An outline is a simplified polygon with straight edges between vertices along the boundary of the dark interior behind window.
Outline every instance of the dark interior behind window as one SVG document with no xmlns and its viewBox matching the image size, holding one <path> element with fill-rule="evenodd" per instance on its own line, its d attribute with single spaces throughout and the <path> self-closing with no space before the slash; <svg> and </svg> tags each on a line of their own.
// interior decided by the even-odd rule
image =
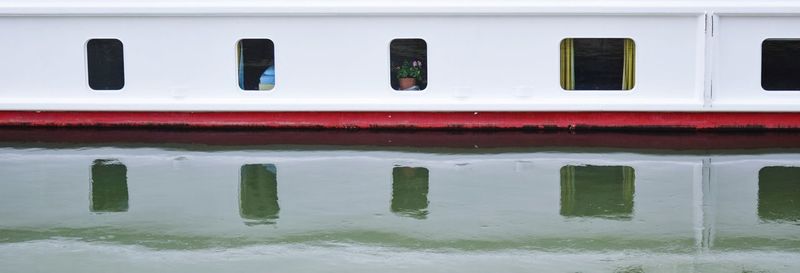
<svg viewBox="0 0 800 273">
<path fill-rule="evenodd" d="M 270 90 L 274 88 L 275 82 L 275 66 L 274 43 L 268 39 L 241 39 L 238 44 L 238 63 L 239 87 L 243 90 Z"/>
<path fill-rule="evenodd" d="M 427 86 L 427 45 L 424 39 L 396 39 L 391 41 L 390 46 L 390 84 L 394 90 L 413 91 L 424 90 Z"/>
<path fill-rule="evenodd" d="M 622 90 L 623 51 L 623 39 L 575 39 L 575 88 L 579 90 Z"/>
<path fill-rule="evenodd" d="M 768 39 L 762 42 L 762 53 L 761 84 L 763 89 L 771 91 L 788 90 L 800 90 L 800 39 Z"/>
<path fill-rule="evenodd" d="M 123 45 L 121 41 L 116 39 L 92 39 L 87 42 L 88 79 L 90 88 L 94 90 L 119 90 L 123 88 L 124 84 L 124 72 Z"/>
</svg>

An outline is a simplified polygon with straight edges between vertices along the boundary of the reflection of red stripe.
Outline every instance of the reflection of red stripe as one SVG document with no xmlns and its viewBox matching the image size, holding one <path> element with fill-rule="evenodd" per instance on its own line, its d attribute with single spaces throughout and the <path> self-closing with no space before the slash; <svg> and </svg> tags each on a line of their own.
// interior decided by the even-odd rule
<svg viewBox="0 0 800 273">
<path fill-rule="evenodd" d="M 86 126 L 95 127 L 180 127 L 203 128 L 372 128 L 395 129 L 540 129 L 554 128 L 575 129 L 587 128 L 690 129 L 800 129 L 800 113 L 752 113 L 730 112 L 721 113 L 697 112 L 114 112 L 24 111 L 0 111 L 0 126 L 33 126 L 66 127 Z"/>
<path fill-rule="evenodd" d="M 37 142 L 88 145 L 94 144 L 111 145 L 116 144 L 152 146 L 175 144 L 199 144 L 220 146 L 267 145 L 314 145 L 337 146 L 406 147 L 433 148 L 461 148 L 470 150 L 488 148 L 607 148 L 673 150 L 773 149 L 793 149 L 800 148 L 800 132 L 743 133 L 667 133 L 573 132 L 560 131 L 538 132 L 503 131 L 495 132 L 462 132 L 424 131 L 420 132 L 404 131 L 381 131 L 313 130 L 188 130 L 98 129 L 28 128 L 2 128 L 0 132 L 0 142 L 15 142 L 30 145 Z"/>
</svg>

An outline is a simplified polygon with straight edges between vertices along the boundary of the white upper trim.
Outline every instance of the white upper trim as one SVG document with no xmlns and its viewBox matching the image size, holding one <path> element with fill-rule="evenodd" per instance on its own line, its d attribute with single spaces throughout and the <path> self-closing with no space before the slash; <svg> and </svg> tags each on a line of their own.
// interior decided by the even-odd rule
<svg viewBox="0 0 800 273">
<path fill-rule="evenodd" d="M 506 14 L 510 15 L 531 14 L 615 14 L 636 13 L 640 14 L 699 13 L 713 12 L 723 14 L 800 14 L 800 1 L 774 0 L 717 0 L 709 1 L 675 0 L 531 0 L 410 0 L 403 1 L 389 0 L 245 0 L 232 1 L 212 0 L 153 0 L 121 1 L 95 0 L 1 0 L 0 5 L 0 16 L 27 15 L 36 15 L 105 16 L 109 15 L 156 16 L 261 15 L 301 16 L 306 15 L 379 15 L 393 14 L 466 15 L 489 15 Z"/>
</svg>

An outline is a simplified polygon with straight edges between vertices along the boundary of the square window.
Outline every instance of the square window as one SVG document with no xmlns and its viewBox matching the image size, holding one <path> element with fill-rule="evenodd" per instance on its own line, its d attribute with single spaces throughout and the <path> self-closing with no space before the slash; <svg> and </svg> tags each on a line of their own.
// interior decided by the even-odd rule
<svg viewBox="0 0 800 273">
<path fill-rule="evenodd" d="M 240 89 L 245 90 L 272 90 L 275 85 L 275 66 L 274 45 L 272 41 L 268 39 L 241 39 L 237 45 L 238 81 Z"/>
<path fill-rule="evenodd" d="M 90 88 L 94 90 L 119 90 L 123 88 L 124 84 L 124 70 L 123 45 L 121 41 L 116 39 L 91 39 L 86 43 L 87 57 L 88 80 Z"/>
<path fill-rule="evenodd" d="M 630 219 L 633 212 L 635 188 L 635 172 L 633 168 L 628 166 L 595 166 L 591 165 L 581 166 L 570 166 L 563 166 L 560 171 L 561 179 L 561 206 L 560 215 L 570 217 L 593 217 L 613 219 Z"/>
<path fill-rule="evenodd" d="M 560 77 L 561 87 L 565 90 L 631 90 L 635 83 L 635 44 L 632 39 L 622 38 L 566 38 L 561 41 L 560 50 Z"/>
<path fill-rule="evenodd" d="M 424 39 L 393 39 L 390 44 L 390 85 L 394 90 L 403 91 L 417 91 L 424 90 L 427 85 L 427 45 Z"/>
<path fill-rule="evenodd" d="M 765 221 L 788 222 L 800 222 L 800 167 L 790 167 L 774 166 L 772 167 L 764 167 L 759 171 L 758 194 L 758 215 L 760 219 Z"/>
<path fill-rule="evenodd" d="M 764 90 L 773 91 L 785 91 L 800 90 L 800 39 L 767 39 L 762 42 L 761 86 Z"/>
<path fill-rule="evenodd" d="M 95 212 L 124 212 L 128 210 L 128 199 L 129 201 L 127 182 L 127 169 L 125 165 L 116 160 L 110 159 L 98 159 L 93 162 L 91 170 L 91 200 L 90 211 Z"/>
</svg>

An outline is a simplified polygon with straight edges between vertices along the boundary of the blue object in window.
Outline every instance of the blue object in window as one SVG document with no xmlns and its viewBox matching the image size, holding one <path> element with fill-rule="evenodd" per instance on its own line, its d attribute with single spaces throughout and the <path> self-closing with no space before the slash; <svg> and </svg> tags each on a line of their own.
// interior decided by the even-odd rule
<svg viewBox="0 0 800 273">
<path fill-rule="evenodd" d="M 238 79 L 239 87 L 243 90 L 245 90 L 244 73 L 244 56 L 242 47 L 240 42 L 237 49 L 239 54 L 238 59 Z"/>
<path fill-rule="evenodd" d="M 274 65 L 270 65 L 272 66 L 267 67 L 264 71 L 260 77 L 259 88 L 259 90 L 270 90 L 274 88 L 275 82 L 275 70 Z"/>
</svg>

